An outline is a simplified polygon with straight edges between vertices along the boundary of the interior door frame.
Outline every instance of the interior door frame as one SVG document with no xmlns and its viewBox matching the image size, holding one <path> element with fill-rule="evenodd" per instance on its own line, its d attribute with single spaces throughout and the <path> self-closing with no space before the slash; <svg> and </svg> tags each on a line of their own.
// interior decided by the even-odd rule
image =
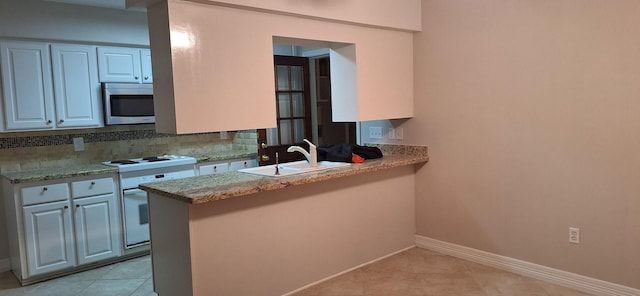
<svg viewBox="0 0 640 296">
<path fill-rule="evenodd" d="M 277 104 L 278 93 L 285 92 L 277 89 L 277 65 L 302 66 L 303 72 L 303 91 L 302 89 L 304 104 L 304 138 L 312 139 L 312 133 L 310 80 L 310 59 L 306 57 L 286 56 L 274 55 L 274 83 L 276 86 L 276 90 L 274 94 L 274 103 Z M 300 146 L 308 150 L 308 145 L 303 142 L 299 142 L 282 145 L 267 145 L 267 134 L 266 129 L 257 129 L 258 141 L 258 161 L 260 166 L 272 164 L 276 163 L 276 152 L 279 163 L 305 159 L 301 153 L 290 153 L 286 151 L 290 146 Z M 280 137 L 280 111 L 277 106 L 276 111 L 278 134 Z"/>
</svg>

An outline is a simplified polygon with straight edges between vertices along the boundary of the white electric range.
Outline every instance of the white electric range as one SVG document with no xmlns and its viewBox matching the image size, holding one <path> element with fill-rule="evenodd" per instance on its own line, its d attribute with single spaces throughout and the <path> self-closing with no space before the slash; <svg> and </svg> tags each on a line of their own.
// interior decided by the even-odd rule
<svg viewBox="0 0 640 296">
<path fill-rule="evenodd" d="M 190 156 L 166 155 L 149 157 L 119 160 L 103 162 L 106 165 L 118 167 L 121 190 L 121 199 L 125 250 L 145 245 L 149 243 L 149 219 L 147 193 L 137 188 L 139 184 L 183 178 L 195 176 L 195 167 L 196 159 Z"/>
</svg>

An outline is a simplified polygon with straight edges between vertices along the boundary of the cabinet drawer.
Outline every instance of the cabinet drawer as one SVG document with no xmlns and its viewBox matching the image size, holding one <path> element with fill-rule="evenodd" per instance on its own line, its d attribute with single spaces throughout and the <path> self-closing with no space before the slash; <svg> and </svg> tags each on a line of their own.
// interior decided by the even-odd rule
<svg viewBox="0 0 640 296">
<path fill-rule="evenodd" d="M 38 186 L 29 187 L 25 187 L 21 189 L 22 198 L 22 202 L 24 206 L 29 205 L 56 201 L 60 201 L 68 199 L 70 195 L 68 185 L 65 183 L 61 183 L 57 184 L 50 184 Z"/>
<path fill-rule="evenodd" d="M 255 167 L 257 166 L 257 160 L 255 159 L 249 159 L 245 160 L 242 160 L 230 162 L 229 171 L 236 171 L 240 169 Z"/>
<path fill-rule="evenodd" d="M 199 173 L 199 175 L 205 175 L 221 173 L 230 171 L 229 170 L 229 163 L 217 163 L 213 164 L 209 164 L 201 165 L 198 167 Z"/>
<path fill-rule="evenodd" d="M 90 196 L 105 194 L 114 192 L 114 183 L 112 178 L 102 178 L 100 179 L 96 179 L 72 182 L 72 192 L 73 198 L 76 198 Z"/>
</svg>

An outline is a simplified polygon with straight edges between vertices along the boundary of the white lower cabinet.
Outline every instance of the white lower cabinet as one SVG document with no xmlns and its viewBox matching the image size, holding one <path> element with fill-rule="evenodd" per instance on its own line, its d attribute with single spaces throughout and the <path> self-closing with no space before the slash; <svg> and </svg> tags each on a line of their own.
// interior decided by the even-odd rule
<svg viewBox="0 0 640 296">
<path fill-rule="evenodd" d="M 77 253 L 78 264 L 85 264 L 114 257 L 120 255 L 121 245 L 117 229 L 119 229 L 116 199 L 114 194 L 89 197 L 77 199 L 73 200 L 74 208 L 74 215 Z"/>
<path fill-rule="evenodd" d="M 257 160 L 252 158 L 253 159 L 246 159 L 234 160 L 218 162 L 208 162 L 202 163 L 197 165 L 197 169 L 198 175 L 206 175 L 222 173 L 232 171 L 236 171 L 240 169 L 248 168 L 257 166 Z"/>
<path fill-rule="evenodd" d="M 73 241 L 73 231 L 70 211 L 69 200 L 35 205 L 23 207 L 24 219 L 24 226 L 29 276 L 37 275 L 62 269 L 74 266 L 76 262 Z"/>
<path fill-rule="evenodd" d="M 227 162 L 211 162 L 209 163 L 205 163 L 197 165 L 197 171 L 199 175 L 206 175 L 222 173 L 230 171 L 229 170 L 229 163 Z"/>
<path fill-rule="evenodd" d="M 11 184 L 5 178 L 2 185 L 6 204 L 12 270 L 22 283 L 29 283 L 30 278 L 36 276 L 41 279 L 48 274 L 55 275 L 57 271 L 72 269 L 85 264 L 120 256 L 123 252 L 122 241 L 122 231 L 120 225 L 119 202 L 116 196 L 118 190 L 115 176 L 85 177 L 25 184 Z"/>
<path fill-rule="evenodd" d="M 229 171 L 236 171 L 242 169 L 254 167 L 258 166 L 257 165 L 257 160 L 255 159 L 247 159 L 243 160 L 239 160 L 230 162 L 229 169 Z"/>
</svg>

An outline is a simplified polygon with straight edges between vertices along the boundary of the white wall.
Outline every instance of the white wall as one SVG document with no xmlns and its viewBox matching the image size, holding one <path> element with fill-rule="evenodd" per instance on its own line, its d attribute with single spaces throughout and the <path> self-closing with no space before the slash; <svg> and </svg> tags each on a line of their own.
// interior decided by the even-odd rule
<svg viewBox="0 0 640 296">
<path fill-rule="evenodd" d="M 110 43 L 149 46 L 149 41 L 146 13 L 126 11 L 112 9 L 47 2 L 36 0 L 1 0 L 0 5 L 0 37 L 11 37 L 28 38 L 96 43 Z"/>
<path fill-rule="evenodd" d="M 422 6 L 424 32 L 415 34 L 415 117 L 404 124 L 405 142 L 429 145 L 430 163 L 418 172 L 416 179 L 417 232 L 421 235 L 640 289 L 640 106 L 640 0 L 597 1 L 573 0 L 538 1 L 534 0 L 509 1 L 499 0 L 424 0 Z M 567 243 L 569 226 L 581 227 L 581 244 Z"/>
</svg>

